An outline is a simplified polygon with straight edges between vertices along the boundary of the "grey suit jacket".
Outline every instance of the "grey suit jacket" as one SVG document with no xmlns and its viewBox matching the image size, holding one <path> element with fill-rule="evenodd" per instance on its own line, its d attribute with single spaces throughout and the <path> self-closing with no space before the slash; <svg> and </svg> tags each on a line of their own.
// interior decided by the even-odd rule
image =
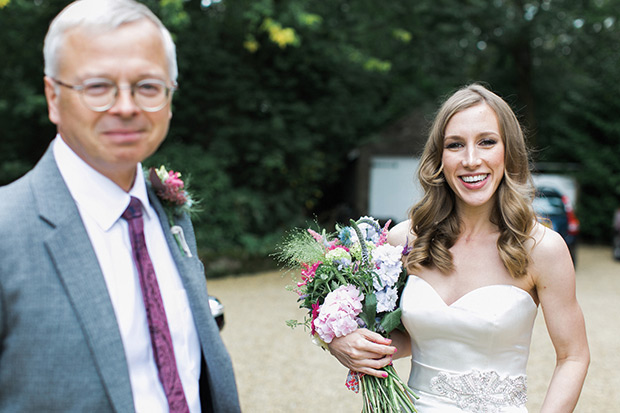
<svg viewBox="0 0 620 413">
<path fill-rule="evenodd" d="M 134 412 L 134 406 L 126 360 L 119 330 L 107 289 L 94 251 L 75 204 L 59 172 L 50 146 L 35 168 L 19 180 L 0 189 L 0 412 Z M 202 264 L 197 258 L 194 232 L 188 217 L 183 217 L 176 223 L 182 227 L 194 257 L 186 257 L 181 254 L 170 232 L 161 204 L 154 194 L 149 193 L 151 203 L 157 211 L 187 294 L 202 348 L 214 412 L 240 412 L 236 387 L 231 362 L 209 308 L 206 281 Z"/>
</svg>

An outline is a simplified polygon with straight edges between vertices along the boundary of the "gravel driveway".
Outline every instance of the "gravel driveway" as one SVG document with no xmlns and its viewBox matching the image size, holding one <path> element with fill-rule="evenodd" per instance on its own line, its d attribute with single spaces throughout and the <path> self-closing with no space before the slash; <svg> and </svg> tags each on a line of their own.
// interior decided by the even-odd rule
<svg viewBox="0 0 620 413">
<path fill-rule="evenodd" d="M 337 412 L 342 413 L 360 413 L 362 397 L 344 388 L 344 382 L 347 372 L 331 355 L 312 344 L 307 333 L 301 328 L 292 330 L 284 324 L 286 319 L 303 319 L 304 311 L 297 308 L 295 294 L 284 289 L 291 284 L 291 276 L 278 272 L 208 280 L 210 293 L 220 298 L 225 307 L 226 323 L 222 335 L 233 360 L 243 413 Z M 581 246 L 578 252 L 577 283 L 578 297 L 586 319 L 592 361 L 586 382 L 576 412 L 595 413 L 618 411 L 620 404 L 620 324 L 617 319 L 620 315 L 620 263 L 612 261 L 611 248 Z M 528 368 L 529 412 L 538 412 L 549 380 L 553 371 L 555 355 L 544 325 L 543 317 L 540 313 L 536 322 Z M 402 378 L 409 378 L 409 364 L 406 359 L 396 361 L 395 365 Z"/>
</svg>

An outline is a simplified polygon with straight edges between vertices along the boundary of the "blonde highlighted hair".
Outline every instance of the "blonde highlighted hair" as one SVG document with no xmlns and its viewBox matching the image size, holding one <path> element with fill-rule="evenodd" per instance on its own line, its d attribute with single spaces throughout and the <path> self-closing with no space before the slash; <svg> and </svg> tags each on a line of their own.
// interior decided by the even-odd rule
<svg viewBox="0 0 620 413">
<path fill-rule="evenodd" d="M 501 137 L 505 148 L 505 169 L 503 178 L 497 190 L 496 202 L 490 220 L 499 227 L 500 235 L 497 242 L 499 255 L 510 274 L 516 278 L 524 276 L 527 272 L 529 261 L 529 254 L 525 244 L 535 224 L 535 216 L 532 205 L 534 191 L 529 168 L 529 161 L 524 134 L 517 118 L 507 103 L 498 96 L 479 84 L 472 84 L 457 91 L 446 100 L 440 108 L 432 125 L 420 162 L 418 176 L 424 195 L 420 202 L 413 206 L 409 214 L 413 232 L 416 238 L 406 259 L 407 269 L 411 272 L 422 266 L 434 266 L 444 273 L 452 272 L 454 266 L 450 249 L 460 234 L 461 226 L 455 207 L 455 195 L 445 180 L 442 169 L 442 158 L 446 125 L 455 114 L 463 110 L 481 103 L 487 104 L 497 115 Z"/>
</svg>

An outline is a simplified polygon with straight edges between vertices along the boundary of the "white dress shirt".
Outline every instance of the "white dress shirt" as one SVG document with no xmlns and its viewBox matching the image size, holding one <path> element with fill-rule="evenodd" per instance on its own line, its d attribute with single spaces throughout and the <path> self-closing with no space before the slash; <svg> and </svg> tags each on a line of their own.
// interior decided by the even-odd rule
<svg viewBox="0 0 620 413">
<path fill-rule="evenodd" d="M 166 241 L 159 218 L 149 202 L 142 166 L 138 163 L 135 183 L 128 194 L 113 182 L 93 169 L 74 153 L 58 135 L 53 146 L 55 159 L 62 176 L 77 206 L 100 265 L 115 313 L 123 343 L 128 366 L 135 408 L 138 413 L 168 412 L 168 403 L 158 376 L 158 371 L 154 358 L 137 269 L 133 261 L 127 222 L 120 217 L 129 204 L 131 196 L 137 197 L 143 204 L 144 231 L 148 251 L 154 266 L 172 338 L 178 371 L 191 412 L 200 412 L 200 404 L 198 383 L 201 365 L 201 350 L 186 292 Z"/>
</svg>

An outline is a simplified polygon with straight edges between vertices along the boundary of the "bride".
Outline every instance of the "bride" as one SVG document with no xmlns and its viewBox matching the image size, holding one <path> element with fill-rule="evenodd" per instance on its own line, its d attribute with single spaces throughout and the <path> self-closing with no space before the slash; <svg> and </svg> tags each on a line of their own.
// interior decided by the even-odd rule
<svg viewBox="0 0 620 413">
<path fill-rule="evenodd" d="M 575 296 L 575 272 L 566 244 L 558 234 L 537 222 L 531 205 L 533 193 L 524 136 L 514 113 L 502 99 L 482 86 L 474 84 L 457 91 L 440 107 L 422 156 L 418 173 L 425 195 L 411 210 L 409 219 L 390 230 L 389 243 L 406 247 L 405 265 L 410 275 L 401 298 L 402 319 L 407 332 L 396 331 L 389 340 L 363 328 L 331 342 L 330 351 L 342 364 L 354 371 L 382 377 L 380 369 L 396 358 L 413 356 L 409 386 L 421 397 L 415 402 L 419 413 L 480 412 L 526 412 L 526 368 L 534 320 L 540 304 L 557 356 L 557 363 L 541 411 L 566 413 L 574 410 L 587 372 L 589 353 L 583 316 Z"/>
</svg>

